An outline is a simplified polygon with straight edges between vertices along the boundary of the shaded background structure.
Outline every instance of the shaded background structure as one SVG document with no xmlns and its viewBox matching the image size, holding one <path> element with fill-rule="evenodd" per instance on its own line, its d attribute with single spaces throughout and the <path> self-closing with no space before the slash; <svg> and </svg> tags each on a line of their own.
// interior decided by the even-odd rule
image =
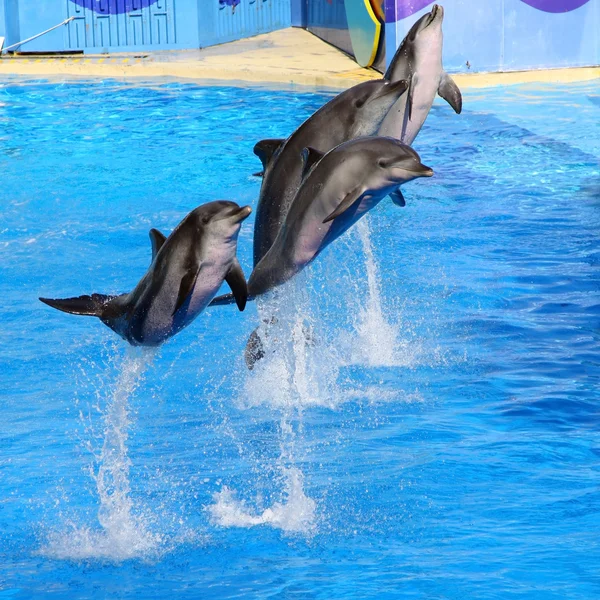
<svg viewBox="0 0 600 600">
<path fill-rule="evenodd" d="M 431 8 L 431 0 L 177 0 L 46 0 L 42 3 L 23 0 L 0 0 L 0 35 L 8 46 L 35 35 L 71 17 L 71 22 L 19 48 L 21 52 L 65 52 L 102 53 L 202 48 L 292 26 L 302 27 L 354 57 L 360 66 L 373 66 L 382 71 L 414 21 Z M 443 4 L 446 8 L 444 61 L 447 69 L 453 72 L 502 71 L 600 65 L 600 0 L 449 0 Z"/>
</svg>

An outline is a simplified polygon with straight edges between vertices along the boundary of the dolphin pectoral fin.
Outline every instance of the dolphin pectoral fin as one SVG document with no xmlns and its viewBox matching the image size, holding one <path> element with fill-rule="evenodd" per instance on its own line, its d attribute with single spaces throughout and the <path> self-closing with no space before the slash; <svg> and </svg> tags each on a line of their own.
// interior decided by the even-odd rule
<svg viewBox="0 0 600 600">
<path fill-rule="evenodd" d="M 167 239 L 159 230 L 152 228 L 149 233 L 150 238 L 152 247 L 152 260 L 154 260 L 158 252 L 166 240 Z"/>
<path fill-rule="evenodd" d="M 402 193 L 399 188 L 389 194 L 394 204 L 400 207 L 404 207 L 406 204 L 404 197 Z"/>
<path fill-rule="evenodd" d="M 285 139 L 265 139 L 256 143 L 253 150 L 255 155 L 261 160 L 264 170 L 266 168 L 275 153 L 285 141 Z"/>
<path fill-rule="evenodd" d="M 303 166 L 301 179 L 304 179 L 310 170 L 324 155 L 324 153 L 311 147 L 305 147 L 302 151 Z"/>
<path fill-rule="evenodd" d="M 408 92 L 406 106 L 406 113 L 408 117 L 408 120 L 412 119 L 413 97 L 414 93 L 414 89 L 416 76 L 414 74 L 409 81 Z"/>
<path fill-rule="evenodd" d="M 459 88 L 450 76 L 444 72 L 438 89 L 438 93 L 443 99 L 447 101 L 457 114 L 460 114 L 462 110 L 462 96 Z"/>
<path fill-rule="evenodd" d="M 177 312 L 185 302 L 192 292 L 199 273 L 200 269 L 194 269 L 187 272 L 181 280 L 176 305 L 172 313 L 173 317 Z"/>
<path fill-rule="evenodd" d="M 409 88 L 409 80 L 405 79 L 401 79 L 390 83 L 385 87 L 381 89 L 379 93 L 374 97 L 379 98 L 389 95 L 395 95 L 397 99 L 401 97 Z"/>
<path fill-rule="evenodd" d="M 338 217 L 348 209 L 362 196 L 364 192 L 364 188 L 359 186 L 347 194 L 342 201 L 334 211 L 323 220 L 323 223 L 326 223 Z"/>
<path fill-rule="evenodd" d="M 92 316 L 101 316 L 105 307 L 115 296 L 99 294 L 94 294 L 90 295 L 84 295 L 77 297 L 62 299 L 57 299 L 39 298 L 40 301 L 56 309 L 70 314 Z"/>
<path fill-rule="evenodd" d="M 209 304 L 208 306 L 220 306 L 233 304 L 236 302 L 235 298 L 233 294 L 229 293 L 230 294 L 226 294 L 219 296 L 215 297 Z"/>
<path fill-rule="evenodd" d="M 402 117 L 402 127 L 400 133 L 399 140 L 404 143 L 407 143 L 406 139 L 406 135 L 408 128 L 409 123 L 412 117 L 413 99 L 414 88 L 414 84 L 416 76 L 412 75 L 408 81 L 408 86 L 406 102 L 403 116 Z"/>
<path fill-rule="evenodd" d="M 246 280 L 242 269 L 236 257 L 234 260 L 230 269 L 225 278 L 225 280 L 229 286 L 235 298 L 236 303 L 240 311 L 244 311 L 248 296 L 248 289 Z"/>
</svg>

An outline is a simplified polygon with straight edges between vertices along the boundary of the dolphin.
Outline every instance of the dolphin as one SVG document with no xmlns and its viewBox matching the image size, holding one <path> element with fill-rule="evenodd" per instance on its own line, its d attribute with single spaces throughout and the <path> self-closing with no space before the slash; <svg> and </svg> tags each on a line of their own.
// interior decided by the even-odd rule
<svg viewBox="0 0 600 600">
<path fill-rule="evenodd" d="M 254 233 L 254 267 L 259 262 L 273 244 L 290 205 L 301 183 L 303 167 L 302 151 L 306 147 L 311 147 L 322 153 L 328 152 L 343 142 L 363 136 L 375 135 L 390 108 L 407 89 L 407 82 L 399 80 L 392 82 L 381 79 L 360 83 L 339 94 L 318 110 L 285 140 L 271 139 L 258 142 L 253 151 L 262 160 L 264 177 L 257 206 Z"/>
<path fill-rule="evenodd" d="M 459 115 L 462 110 L 462 98 L 460 90 L 452 79 L 443 69 L 442 62 L 443 33 L 442 28 L 444 10 L 440 5 L 434 4 L 431 11 L 423 16 L 413 25 L 397 50 L 383 78 L 390 81 L 408 81 L 409 87 L 408 92 L 400 98 L 389 111 L 378 130 L 378 135 L 394 137 L 409 145 L 413 143 L 427 117 L 437 93 L 446 100 Z"/>
<path fill-rule="evenodd" d="M 244 310 L 247 298 L 247 284 L 236 255 L 238 234 L 242 223 L 252 211 L 249 206 L 241 207 L 232 201 L 215 201 L 199 206 L 188 214 L 167 238 L 154 228 L 150 232 L 152 247 L 152 261 L 148 270 L 131 293 L 119 295 L 94 294 L 64 299 L 39 298 L 42 302 L 61 311 L 73 314 L 95 316 L 133 346 L 158 346 L 192 322 L 204 309 L 215 295 L 224 280 L 228 282 L 240 311 Z"/>
<path fill-rule="evenodd" d="M 255 267 L 248 281 L 249 300 L 259 296 L 284 283 L 306 267 L 330 244 L 383 199 L 386 195 L 391 195 L 394 202 L 402 207 L 405 203 L 398 186 L 419 177 L 429 177 L 433 175 L 432 169 L 422 164 L 418 154 L 410 147 L 393 138 L 371 136 L 345 142 L 324 155 L 313 149 L 304 149 L 306 174 L 272 246 Z M 212 304 L 230 304 L 233 299 L 229 294 L 215 299 Z"/>
</svg>

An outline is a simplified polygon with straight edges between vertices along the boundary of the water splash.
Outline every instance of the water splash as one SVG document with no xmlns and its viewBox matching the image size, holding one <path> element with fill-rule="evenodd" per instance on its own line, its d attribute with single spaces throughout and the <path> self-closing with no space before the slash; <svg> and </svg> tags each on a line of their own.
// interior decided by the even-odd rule
<svg viewBox="0 0 600 600">
<path fill-rule="evenodd" d="M 215 524 L 225 527 L 243 527 L 247 528 L 259 525 L 270 525 L 289 533 L 297 533 L 308 534 L 315 530 L 316 522 L 316 502 L 306 495 L 303 488 L 303 473 L 296 467 L 291 467 L 283 470 L 282 475 L 284 479 L 284 499 L 274 504 L 260 513 L 249 508 L 246 502 L 237 498 L 235 492 L 227 487 L 213 495 L 214 504 L 207 507 L 212 519 Z"/>
<path fill-rule="evenodd" d="M 274 441 L 279 447 L 272 479 L 263 483 L 269 493 L 280 488 L 283 499 L 278 499 L 266 508 L 260 504 L 258 492 L 254 502 L 244 499 L 229 485 L 213 495 L 214 502 L 208 509 L 214 523 L 224 527 L 249 527 L 266 524 L 287 531 L 310 533 L 316 528 L 316 503 L 305 491 L 303 474 L 299 466 L 303 460 L 304 430 L 303 412 L 310 407 L 338 408 L 343 402 L 354 401 L 382 402 L 387 401 L 420 402 L 419 393 L 384 389 L 379 385 L 365 386 L 353 377 L 353 367 L 401 367 L 414 365 L 420 344 L 401 340 L 399 321 L 392 322 L 384 313 L 377 264 L 373 249 L 368 221 L 364 219 L 357 224 L 357 230 L 347 242 L 363 251 L 366 278 L 346 286 L 325 298 L 311 286 L 312 270 L 307 269 L 279 288 L 257 300 L 260 323 L 257 332 L 262 344 L 263 357 L 246 376 L 237 405 L 244 410 L 266 407 L 279 415 L 278 435 Z M 247 485 L 263 485 L 258 481 L 249 481 L 239 492 L 248 493 Z"/>
<path fill-rule="evenodd" d="M 317 405 L 333 407 L 337 402 L 337 381 L 340 364 L 335 348 L 328 343 L 319 313 L 318 304 L 311 300 L 307 290 L 307 279 L 304 271 L 273 293 L 258 300 L 257 306 L 261 323 L 257 331 L 263 345 L 264 356 L 247 376 L 241 401 L 243 407 L 265 405 L 278 409 L 291 409 Z"/>
<path fill-rule="evenodd" d="M 367 215 L 356 224 L 356 230 L 364 252 L 368 291 L 366 302 L 357 315 L 355 325 L 358 341 L 352 345 L 351 361 L 356 364 L 366 364 L 370 366 L 410 366 L 414 361 L 415 348 L 410 348 L 409 343 L 400 340 L 400 325 L 391 321 L 384 313 L 382 305 L 379 273 L 371 239 L 371 232 Z"/>
<path fill-rule="evenodd" d="M 122 363 L 119 374 L 110 394 L 104 415 L 103 445 L 96 459 L 97 470 L 91 469 L 100 503 L 98 514 L 100 529 L 68 522 L 65 531 L 52 531 L 48 537 L 48 544 L 40 553 L 56 558 L 69 559 L 104 558 L 117 561 L 151 554 L 158 549 L 162 541 L 160 536 L 149 532 L 147 525 L 148 519 L 135 509 L 131 496 L 130 479 L 129 475 L 131 465 L 127 445 L 130 423 L 128 403 L 143 379 L 144 373 L 154 359 L 154 352 L 140 349 L 128 348 Z"/>
</svg>

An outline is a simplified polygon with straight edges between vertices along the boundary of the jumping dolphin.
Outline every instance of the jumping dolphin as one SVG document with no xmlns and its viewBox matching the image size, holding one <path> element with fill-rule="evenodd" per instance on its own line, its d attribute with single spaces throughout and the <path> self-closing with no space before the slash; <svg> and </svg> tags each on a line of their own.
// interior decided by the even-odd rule
<svg viewBox="0 0 600 600">
<path fill-rule="evenodd" d="M 378 131 L 378 135 L 394 137 L 407 144 L 412 144 L 426 119 L 437 93 L 446 100 L 459 115 L 462 109 L 462 97 L 459 89 L 453 80 L 443 69 L 442 62 L 443 33 L 442 28 L 444 9 L 435 3 L 430 12 L 421 17 L 412 27 L 397 50 L 383 78 L 392 81 L 407 80 L 409 84 L 408 92 L 397 101 L 388 113 Z"/>
<path fill-rule="evenodd" d="M 215 295 L 224 280 L 228 282 L 240 311 L 244 310 L 247 298 L 247 283 L 236 256 L 237 240 L 241 225 L 251 212 L 250 206 L 241 207 L 232 201 L 215 201 L 200 206 L 190 212 L 167 238 L 155 229 L 150 231 L 152 246 L 152 262 L 148 270 L 131 293 L 114 296 L 95 294 L 65 299 L 39 299 L 53 308 L 72 314 L 95 316 L 131 344 L 142 346 L 157 346 L 191 323 L 204 309 Z"/>
<path fill-rule="evenodd" d="M 377 137 L 365 137 L 343 143 L 323 156 L 312 148 L 304 150 L 308 171 L 291 205 L 273 245 L 255 267 L 248 281 L 249 299 L 265 293 L 288 280 L 315 259 L 319 253 L 389 194 L 398 205 L 405 205 L 399 186 L 418 177 L 429 177 L 433 175 L 433 171 L 421 163 L 418 155 L 413 149 L 393 138 Z M 212 304 L 228 304 L 234 300 L 229 294 L 215 299 Z M 312 155 L 314 166 L 310 168 Z"/>
<path fill-rule="evenodd" d="M 408 146 L 392 138 L 366 137 L 344 143 L 328 153 L 309 171 L 291 205 L 280 230 L 271 248 L 254 269 L 248 281 L 248 291 L 250 298 L 260 295 L 285 282 L 314 260 L 322 250 L 337 238 L 389 194 L 400 204 L 405 204 L 398 186 L 419 177 L 433 176 L 433 171 L 421 163 L 418 154 Z M 315 150 L 311 149 L 306 152 L 312 154 Z"/>
<path fill-rule="evenodd" d="M 322 107 L 307 120 L 286 140 L 264 140 L 256 144 L 254 151 L 263 163 L 264 176 L 257 207 L 254 234 L 254 267 L 259 262 L 273 244 L 290 205 L 300 185 L 303 167 L 302 150 L 306 147 L 311 147 L 322 153 L 328 152 L 343 142 L 360 137 L 375 135 L 390 108 L 407 89 L 407 83 L 403 81 L 388 82 L 382 79 L 361 83 L 341 93 Z"/>
</svg>

